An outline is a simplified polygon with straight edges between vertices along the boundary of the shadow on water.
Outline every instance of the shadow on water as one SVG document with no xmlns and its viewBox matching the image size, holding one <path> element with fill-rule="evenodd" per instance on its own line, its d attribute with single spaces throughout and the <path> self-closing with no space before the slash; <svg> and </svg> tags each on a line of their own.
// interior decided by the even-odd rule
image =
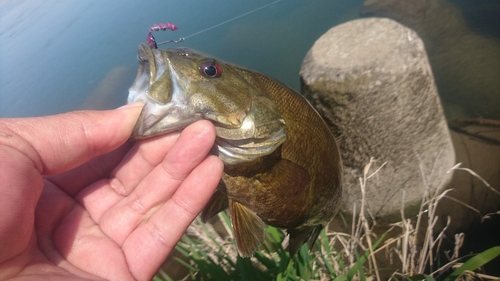
<svg viewBox="0 0 500 281">
<path fill-rule="evenodd" d="M 461 8 L 464 17 L 470 29 L 474 31 L 475 33 L 494 38 L 500 38 L 500 2 L 496 0 L 453 0 L 450 2 L 454 3 Z"/>
</svg>

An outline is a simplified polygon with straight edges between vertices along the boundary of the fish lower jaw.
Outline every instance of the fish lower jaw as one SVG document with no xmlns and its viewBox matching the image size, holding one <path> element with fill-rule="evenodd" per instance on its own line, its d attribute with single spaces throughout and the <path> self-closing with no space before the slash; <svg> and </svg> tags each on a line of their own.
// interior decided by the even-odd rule
<svg viewBox="0 0 500 281">
<path fill-rule="evenodd" d="M 140 116 L 134 132 L 134 138 L 145 138 L 168 133 L 178 131 L 199 120 L 203 119 L 202 114 L 187 111 L 184 106 L 178 106 L 171 103 L 165 105 L 161 105 L 150 101 L 147 101 Z"/>
</svg>

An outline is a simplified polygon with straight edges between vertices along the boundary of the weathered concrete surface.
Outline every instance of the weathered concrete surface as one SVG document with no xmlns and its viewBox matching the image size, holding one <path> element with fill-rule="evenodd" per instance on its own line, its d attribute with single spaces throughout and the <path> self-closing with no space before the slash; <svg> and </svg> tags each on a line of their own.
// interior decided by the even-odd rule
<svg viewBox="0 0 500 281">
<path fill-rule="evenodd" d="M 396 219 L 400 219 L 399 215 L 404 191 L 404 203 L 407 208 L 419 204 L 426 188 L 433 190 L 447 184 L 451 176 L 447 171 L 455 164 L 455 155 L 446 122 L 423 44 L 415 32 L 389 19 L 369 18 L 353 21 L 334 27 L 317 40 L 304 59 L 300 73 L 303 83 L 302 92 L 316 107 L 325 118 L 338 127 L 340 149 L 344 160 L 345 174 L 344 196 L 342 210 L 351 213 L 353 204 L 359 200 L 361 193 L 358 178 L 371 157 L 387 163 L 376 176 L 376 181 L 371 181 L 371 186 L 366 192 L 368 210 L 375 216 L 386 216 L 397 213 Z"/>
</svg>

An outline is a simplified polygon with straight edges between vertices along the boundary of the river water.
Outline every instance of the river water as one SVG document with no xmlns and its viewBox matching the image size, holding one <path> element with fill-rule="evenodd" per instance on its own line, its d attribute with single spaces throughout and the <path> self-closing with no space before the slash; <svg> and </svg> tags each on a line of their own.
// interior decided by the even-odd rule
<svg viewBox="0 0 500 281">
<path fill-rule="evenodd" d="M 37 116 L 65 112 L 77 109 L 97 109 L 114 108 L 125 103 L 128 89 L 134 80 L 137 67 L 136 53 L 138 44 L 145 42 L 147 32 L 154 23 L 172 22 L 180 28 L 176 31 L 154 32 L 157 41 L 190 37 L 185 41 L 176 45 L 172 43 L 161 47 L 185 46 L 194 48 L 239 65 L 262 72 L 279 80 L 299 91 L 299 70 L 303 58 L 316 39 L 333 26 L 360 17 L 363 0 L 289 0 L 275 1 L 265 0 L 243 1 L 212 0 L 208 1 L 192 0 L 150 0 L 146 1 L 124 0 L 64 0 L 0 0 L 0 117 Z M 273 2 L 273 4 L 242 17 L 234 18 Z M 229 20 L 229 22 L 201 33 L 196 33 Z M 461 5 L 469 10 L 471 6 Z M 456 0 L 463 3 L 468 0 Z M 478 111 L 476 115 L 485 115 Z M 439 90 L 446 94 L 446 89 Z"/>
<path fill-rule="evenodd" d="M 172 22 L 180 28 L 176 32 L 164 31 L 153 33 L 158 42 L 188 36 L 263 6 L 274 1 L 178 0 L 119 1 L 111 0 L 63 0 L 7 0 L 0 2 L 0 117 L 34 116 L 58 113 L 83 108 L 113 108 L 125 103 L 128 89 L 134 80 L 137 67 L 137 45 L 146 42 L 146 34 L 154 23 Z M 164 45 L 160 47 L 186 46 L 197 49 L 228 61 L 268 74 L 296 89 L 300 86 L 298 73 L 302 59 L 317 38 L 333 26 L 358 16 L 362 1 L 344 0 L 339 1 L 323 0 L 306 1 L 298 0 L 285 0 L 189 38 L 182 43 Z"/>
</svg>

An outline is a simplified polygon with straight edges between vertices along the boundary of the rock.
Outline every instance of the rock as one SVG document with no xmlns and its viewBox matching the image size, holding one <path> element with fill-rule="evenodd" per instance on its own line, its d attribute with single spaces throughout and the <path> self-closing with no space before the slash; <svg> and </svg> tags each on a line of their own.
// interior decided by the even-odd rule
<svg viewBox="0 0 500 281">
<path fill-rule="evenodd" d="M 429 58 L 438 88 L 448 119 L 482 117 L 494 119 L 500 118 L 500 38 L 481 34 L 474 27 L 469 25 L 463 12 L 449 1 L 443 0 L 366 0 L 360 14 L 367 16 L 388 17 L 416 31 L 424 42 Z M 493 13 L 498 12 L 498 0 L 495 5 L 490 7 Z M 482 1 L 475 1 L 474 7 L 480 5 Z M 483 16 L 487 14 L 483 10 Z M 495 21 L 498 22 L 498 14 Z"/>
<path fill-rule="evenodd" d="M 311 101 L 326 120 L 335 126 L 340 138 L 339 143 L 344 162 L 345 175 L 342 211 L 350 213 L 354 203 L 361 199 L 359 178 L 371 157 L 387 163 L 379 172 L 366 191 L 366 205 L 371 215 L 388 218 L 395 213 L 394 220 L 399 220 L 403 197 L 407 215 L 419 205 L 426 188 L 432 191 L 447 184 L 452 176 L 447 171 L 455 164 L 455 154 L 423 43 L 415 32 L 389 19 L 367 18 L 348 22 L 332 28 L 317 40 L 304 59 L 300 73 L 302 80 L 302 93 Z"/>
</svg>

